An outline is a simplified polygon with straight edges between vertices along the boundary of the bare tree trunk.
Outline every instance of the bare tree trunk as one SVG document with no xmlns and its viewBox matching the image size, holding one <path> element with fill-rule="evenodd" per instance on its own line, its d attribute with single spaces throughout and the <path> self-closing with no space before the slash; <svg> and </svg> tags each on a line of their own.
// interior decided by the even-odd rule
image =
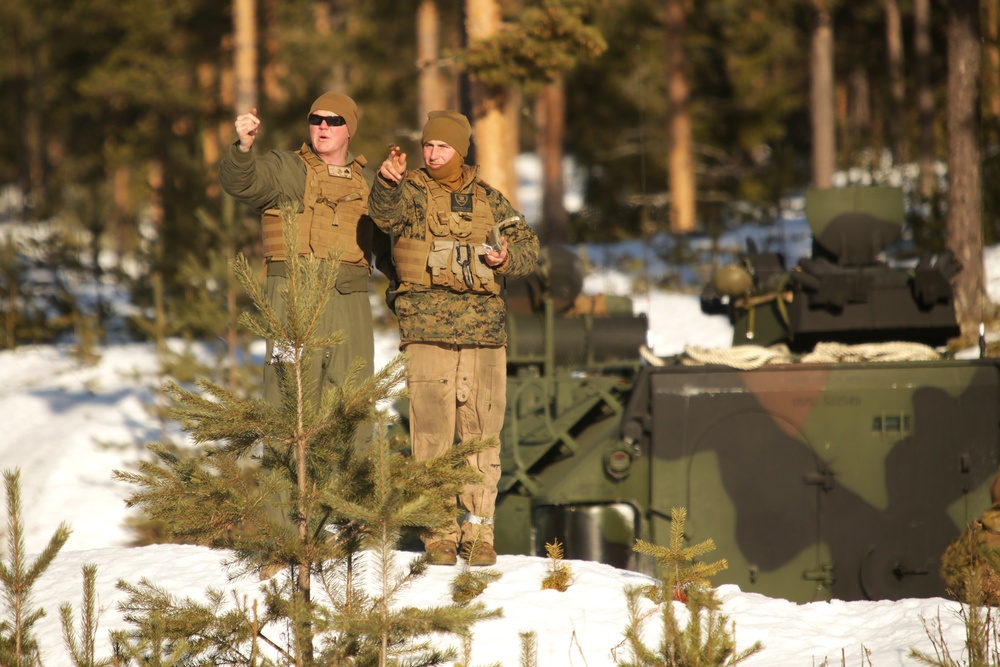
<svg viewBox="0 0 1000 667">
<path fill-rule="evenodd" d="M 234 104 L 236 113 L 246 113 L 257 106 L 257 40 L 256 17 L 256 0 L 233 0 L 234 58 Z"/>
<path fill-rule="evenodd" d="M 570 241 L 567 213 L 563 205 L 564 193 L 562 161 L 565 130 L 565 95 L 564 78 L 560 75 L 557 80 L 545 85 L 536 101 L 536 144 L 542 166 L 541 240 L 545 244 L 564 244 Z"/>
<path fill-rule="evenodd" d="M 21 54 L 25 67 L 22 73 L 25 83 L 25 92 L 22 135 L 24 139 L 27 156 L 29 200 L 33 204 L 44 204 L 47 200 L 47 169 L 42 123 L 43 106 L 42 97 L 42 79 L 41 66 L 39 62 L 40 54 L 34 49 L 29 52 Z M 15 59 L 15 67 L 18 67 L 19 59 Z"/>
<path fill-rule="evenodd" d="M 930 81 L 931 54 L 930 25 L 930 0 L 914 0 L 914 48 L 919 132 L 918 153 L 918 163 L 920 171 L 919 192 L 922 199 L 929 200 L 933 197 L 936 189 L 934 173 L 935 149 L 934 134 L 934 96 Z"/>
<path fill-rule="evenodd" d="M 982 314 L 983 282 L 982 235 L 981 213 L 982 208 L 981 157 L 979 145 L 979 87 L 981 63 L 978 0 L 950 0 L 948 7 L 947 40 L 948 44 L 947 115 L 948 137 L 948 172 L 949 176 L 947 229 L 948 247 L 964 267 L 955 280 L 955 298 L 956 312 L 964 339 L 973 339 Z"/>
<path fill-rule="evenodd" d="M 112 179 L 112 226 L 114 231 L 115 249 L 118 267 L 122 265 L 123 258 L 128 250 L 128 239 L 130 212 L 130 197 L 129 193 L 131 178 L 131 172 L 128 165 L 119 163 L 114 168 Z"/>
<path fill-rule="evenodd" d="M 905 116 L 905 103 L 904 54 L 902 35 L 902 22 L 898 0 L 885 0 L 886 12 L 886 37 L 888 64 L 888 73 L 890 84 L 890 102 L 887 122 L 890 145 L 895 165 L 909 163 L 909 149 L 903 120 Z"/>
<path fill-rule="evenodd" d="M 507 91 L 502 88 L 490 88 L 473 79 L 471 83 L 472 113 L 477 160 L 483 179 L 501 191 L 516 208 L 517 203 L 512 155 L 508 154 L 509 134 L 515 130 L 510 127 L 506 113 L 507 105 Z M 499 31 L 500 21 L 499 6 L 496 0 L 466 0 L 466 31 L 470 45 Z"/>
<path fill-rule="evenodd" d="M 810 103 L 812 123 L 813 153 L 812 157 L 814 186 L 821 188 L 828 188 L 832 186 L 832 179 L 836 164 L 833 60 L 833 31 L 832 20 L 825 0 L 813 0 L 816 18 L 811 43 L 811 96 Z"/>
<path fill-rule="evenodd" d="M 667 80 L 670 142 L 668 161 L 670 200 L 670 229 L 675 232 L 689 232 L 695 229 L 695 178 L 692 151 L 692 134 L 690 114 L 690 88 L 688 80 L 685 48 L 686 12 L 684 0 L 666 0 L 665 24 L 667 55 Z"/>
<path fill-rule="evenodd" d="M 417 127 L 422 127 L 430 111 L 449 108 L 446 79 L 442 70 L 440 59 L 440 16 L 436 0 L 421 0 L 417 12 L 417 65 L 419 70 Z"/>
<path fill-rule="evenodd" d="M 993 121 L 1000 119 L 1000 42 L 1000 9 L 998 9 L 998 0 L 983 0 L 985 12 L 985 21 L 983 28 L 984 46 L 983 44 L 984 64 L 983 83 L 984 109 Z"/>
<path fill-rule="evenodd" d="M 281 83 L 282 78 L 288 71 L 287 63 L 278 59 L 279 42 L 273 31 L 265 29 L 276 22 L 275 16 L 276 12 L 275 7 L 279 0 L 262 0 L 262 16 L 260 25 L 264 27 L 261 41 L 264 59 L 264 63 L 261 67 L 261 85 L 263 89 L 263 98 L 270 104 L 282 104 L 287 102 L 289 95 Z M 320 17 L 316 16 L 316 30 L 320 32 Z M 321 11 L 317 5 L 315 12 Z"/>
</svg>

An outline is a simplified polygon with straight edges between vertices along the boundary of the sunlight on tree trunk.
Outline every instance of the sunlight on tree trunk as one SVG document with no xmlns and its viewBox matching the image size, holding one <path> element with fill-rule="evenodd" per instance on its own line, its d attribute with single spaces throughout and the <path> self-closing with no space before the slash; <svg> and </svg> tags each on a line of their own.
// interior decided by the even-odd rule
<svg viewBox="0 0 1000 667">
<path fill-rule="evenodd" d="M 813 146 L 812 150 L 813 180 L 815 186 L 821 188 L 830 188 L 836 165 L 834 93 L 833 42 L 833 29 L 832 20 L 826 0 L 814 0 L 815 22 L 811 40 L 811 111 Z"/>
<path fill-rule="evenodd" d="M 233 0 L 234 50 L 234 75 L 235 109 L 237 113 L 245 113 L 257 106 L 257 89 L 256 85 L 257 69 L 257 59 L 256 0 Z"/>
<path fill-rule="evenodd" d="M 669 150 L 670 230 L 676 232 L 689 232 L 695 229 L 695 178 L 692 151 L 692 135 L 690 113 L 690 87 L 687 77 L 686 53 L 684 45 L 686 26 L 686 11 L 683 0 L 667 0 L 665 18 L 667 48 L 670 146 Z"/>
<path fill-rule="evenodd" d="M 536 145 L 542 165 L 542 199 L 541 240 L 543 244 L 564 244 L 569 242 L 568 216 L 563 205 L 564 192 L 562 162 L 565 131 L 565 98 L 564 77 L 560 75 L 556 81 L 546 84 L 542 89 L 536 101 Z"/>
<path fill-rule="evenodd" d="M 951 0 L 948 6 L 948 78 L 947 82 L 948 170 L 949 177 L 947 230 L 948 246 L 964 268 L 954 280 L 956 313 L 964 339 L 973 339 L 982 314 L 983 281 L 981 208 L 982 204 L 981 159 L 979 144 L 979 88 L 981 61 L 980 50 L 979 5 L 977 0 Z"/>
<path fill-rule="evenodd" d="M 419 71 L 417 127 L 422 127 L 430 111 L 449 108 L 447 89 L 447 82 L 441 67 L 440 40 L 440 16 L 436 0 L 422 0 L 417 10 L 417 66 Z"/>
<path fill-rule="evenodd" d="M 480 177 L 499 190 L 517 207 L 516 192 L 513 168 L 513 157 L 507 153 L 508 137 L 511 131 L 506 114 L 506 89 L 498 87 L 489 87 L 473 80 L 471 84 L 472 90 L 472 119 L 476 152 L 476 161 L 481 167 Z M 499 4 L 494 0 L 466 0 L 466 31 L 470 45 L 499 31 L 500 21 Z"/>
</svg>

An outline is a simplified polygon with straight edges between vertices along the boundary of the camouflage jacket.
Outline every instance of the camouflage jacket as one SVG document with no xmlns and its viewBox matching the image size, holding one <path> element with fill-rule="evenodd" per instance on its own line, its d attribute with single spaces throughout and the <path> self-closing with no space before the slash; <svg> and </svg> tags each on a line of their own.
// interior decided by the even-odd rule
<svg viewBox="0 0 1000 667">
<path fill-rule="evenodd" d="M 461 293 L 442 288 L 404 285 L 395 300 L 395 312 L 399 322 L 401 345 L 412 342 L 443 342 L 460 345 L 506 346 L 506 305 L 504 291 L 497 295 L 465 292 Z M 369 211 L 377 225 L 395 239 L 403 237 L 426 239 L 427 190 L 413 178 L 408 177 L 399 185 L 377 176 L 369 198 Z M 459 190 L 471 192 L 473 187 L 484 186 L 493 220 L 498 223 L 515 219 L 501 227 L 501 234 L 507 240 L 508 260 L 495 270 L 497 277 L 508 276 L 516 278 L 528 275 L 536 267 L 539 245 L 536 235 L 527 225 L 523 217 L 500 192 L 477 178 L 477 167 L 464 166 L 463 186 Z"/>
<path fill-rule="evenodd" d="M 223 156 L 219 169 L 220 183 L 226 192 L 259 214 L 268 209 L 277 208 L 286 202 L 297 203 L 301 213 L 306 183 L 306 165 L 294 151 L 273 150 L 257 157 L 253 150 L 244 153 L 234 143 Z M 369 278 L 367 268 L 345 265 L 341 266 L 338 273 L 337 290 L 343 293 L 368 290 Z M 389 237 L 375 228 L 373 232 L 373 264 L 384 274 L 393 278 Z M 374 177 L 371 170 L 365 169 L 365 178 L 370 182 Z M 348 153 L 348 165 L 357 158 Z"/>
</svg>

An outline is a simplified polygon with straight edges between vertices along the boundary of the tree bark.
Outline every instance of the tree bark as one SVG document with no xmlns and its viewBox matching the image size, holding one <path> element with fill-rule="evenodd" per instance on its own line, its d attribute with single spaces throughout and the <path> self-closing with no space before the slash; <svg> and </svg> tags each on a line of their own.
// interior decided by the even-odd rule
<svg viewBox="0 0 1000 667">
<path fill-rule="evenodd" d="M 506 114 L 507 92 L 504 88 L 484 86 L 481 82 L 471 80 L 472 116 L 476 154 L 476 161 L 479 165 L 482 178 L 501 191 L 516 208 L 517 202 L 513 161 L 513 156 L 509 154 L 510 133 L 517 130 L 511 128 Z M 466 0 L 466 31 L 470 45 L 489 37 L 500 29 L 500 17 L 499 6 L 496 0 Z"/>
<path fill-rule="evenodd" d="M 668 111 L 670 140 L 668 163 L 670 198 L 670 229 L 674 232 L 692 232 L 695 227 L 695 177 L 692 153 L 692 134 L 690 114 L 690 86 L 688 80 L 685 48 L 686 12 L 684 0 L 666 0 L 665 31 L 667 54 L 667 86 L 669 107 Z"/>
<path fill-rule="evenodd" d="M 567 244 L 570 240 L 568 217 L 563 205 L 564 191 L 562 162 L 565 131 L 565 91 L 564 78 L 560 75 L 557 80 L 545 85 L 536 102 L 536 145 L 542 165 L 542 182 L 541 241 L 546 244 Z"/>
<path fill-rule="evenodd" d="M 1000 43 L 997 42 L 1000 38 L 1000 9 L 998 9 L 998 0 L 983 0 L 985 12 L 985 21 L 983 28 L 984 47 L 983 45 L 984 62 L 983 83 L 984 109 L 995 123 L 1000 117 Z"/>
<path fill-rule="evenodd" d="M 236 113 L 246 113 L 257 106 L 257 51 L 256 0 L 233 0 L 232 8 L 234 37 L 233 49 L 234 53 L 234 105 Z"/>
<path fill-rule="evenodd" d="M 931 57 L 930 20 L 930 0 L 914 0 L 914 48 L 919 134 L 918 148 L 919 180 L 919 194 L 925 202 L 932 198 L 936 190 L 934 171 L 935 152 L 934 131 L 934 95 L 930 80 Z"/>
<path fill-rule="evenodd" d="M 819 188 L 830 188 L 836 164 L 834 92 L 833 46 L 833 26 L 826 0 L 814 0 L 815 22 L 811 42 L 811 80 L 810 101 L 813 147 L 812 160 L 814 185 Z"/>
<path fill-rule="evenodd" d="M 904 118 L 905 118 L 905 103 L 904 52 L 903 48 L 901 15 L 898 0 L 885 0 L 886 14 L 886 37 L 890 93 L 889 116 L 887 120 L 889 139 L 895 165 L 909 163 L 909 146 L 906 138 Z"/>
<path fill-rule="evenodd" d="M 417 128 L 422 127 L 430 111 L 449 108 L 449 99 L 447 82 L 440 63 L 440 16 L 436 0 L 421 0 L 417 10 L 417 64 L 419 71 Z"/>
<path fill-rule="evenodd" d="M 978 0 L 951 0 L 948 4 L 947 38 L 948 68 L 947 88 L 948 170 L 949 177 L 947 230 L 948 247 L 963 266 L 954 283 L 956 314 L 965 340 L 974 338 L 982 316 L 983 282 L 982 237 L 981 212 L 982 208 L 981 158 L 979 144 L 979 89 L 981 62 Z"/>
</svg>

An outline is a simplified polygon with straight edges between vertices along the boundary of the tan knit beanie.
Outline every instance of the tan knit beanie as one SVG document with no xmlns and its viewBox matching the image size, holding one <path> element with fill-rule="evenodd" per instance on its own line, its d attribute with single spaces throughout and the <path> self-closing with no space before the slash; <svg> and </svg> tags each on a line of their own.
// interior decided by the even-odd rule
<svg viewBox="0 0 1000 667">
<path fill-rule="evenodd" d="M 345 119 L 349 134 L 353 138 L 356 132 L 358 121 L 358 111 L 357 106 L 353 99 L 346 95 L 340 93 L 328 92 L 322 95 L 314 101 L 309 111 L 309 116 L 319 110 L 325 110 L 333 112 Z"/>
<path fill-rule="evenodd" d="M 427 122 L 424 127 L 421 144 L 425 144 L 429 141 L 443 141 L 453 148 L 464 158 L 468 155 L 472 130 L 470 123 L 466 116 L 454 111 L 447 110 L 429 111 Z"/>
</svg>

